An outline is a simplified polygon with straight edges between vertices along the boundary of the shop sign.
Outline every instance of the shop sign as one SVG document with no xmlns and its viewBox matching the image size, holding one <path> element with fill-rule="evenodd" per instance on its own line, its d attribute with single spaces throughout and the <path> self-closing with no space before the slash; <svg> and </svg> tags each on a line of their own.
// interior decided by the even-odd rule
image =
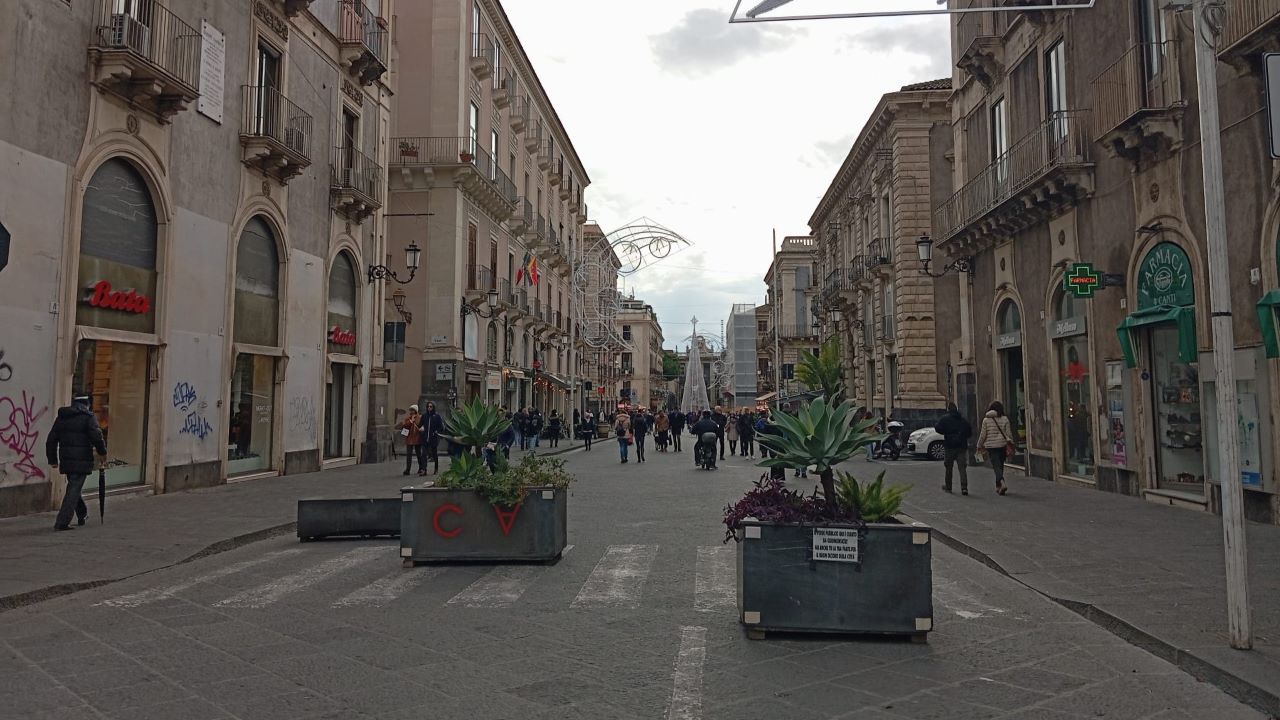
<svg viewBox="0 0 1280 720">
<path fill-rule="evenodd" d="M 454 381 L 454 365 L 451 363 L 436 363 L 436 378 L 437 382 L 450 381 Z"/>
<path fill-rule="evenodd" d="M 93 307 L 116 310 L 138 314 L 145 314 L 151 311 L 152 307 L 150 298 L 137 293 L 133 288 L 123 292 L 114 290 L 108 281 L 102 280 L 85 289 L 84 302 Z"/>
<path fill-rule="evenodd" d="M 497 391 L 501 389 L 501 375 L 497 373 L 489 373 L 486 377 L 486 389 L 492 391 Z"/>
<path fill-rule="evenodd" d="M 1086 318 L 1083 316 L 1068 318 L 1054 321 L 1051 330 L 1051 336 L 1056 339 L 1084 334 L 1087 330 Z"/>
<path fill-rule="evenodd" d="M 1138 309 L 1165 306 L 1183 307 L 1194 305 L 1195 301 L 1189 258 L 1183 249 L 1171 242 L 1162 242 L 1150 250 L 1142 261 L 1138 275 Z"/>
<path fill-rule="evenodd" d="M 1064 290 L 1079 298 L 1091 298 L 1097 290 L 1103 286 L 1103 276 L 1088 263 L 1077 263 L 1072 265 L 1064 276 Z"/>
<path fill-rule="evenodd" d="M 356 337 L 354 332 L 341 330 L 340 326 L 335 325 L 329 332 L 329 342 L 335 345 L 344 346 L 355 346 L 356 342 Z"/>
<path fill-rule="evenodd" d="M 812 539 L 812 558 L 816 561 L 855 563 L 859 562 L 859 533 L 858 529 L 833 528 L 814 528 Z"/>
<path fill-rule="evenodd" d="M 1001 350 L 1019 347 L 1022 345 L 1022 340 L 1021 331 L 1015 331 L 997 336 L 996 341 L 996 347 Z"/>
</svg>

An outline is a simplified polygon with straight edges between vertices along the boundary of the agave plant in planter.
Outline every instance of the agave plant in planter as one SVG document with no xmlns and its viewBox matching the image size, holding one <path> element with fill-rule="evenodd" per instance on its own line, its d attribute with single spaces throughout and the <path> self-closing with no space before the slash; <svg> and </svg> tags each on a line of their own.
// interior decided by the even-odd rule
<svg viewBox="0 0 1280 720">
<path fill-rule="evenodd" d="M 726 508 L 727 539 L 737 540 L 739 618 L 752 637 L 763 637 L 766 631 L 908 635 L 921 641 L 932 628 L 930 528 L 897 514 L 907 487 L 885 487 L 883 472 L 873 482 L 863 483 L 835 467 L 878 438 L 870 432 L 873 422 L 855 419 L 847 402 L 834 405 L 820 398 L 794 415 L 776 413 L 773 434 L 762 434 L 759 441 L 774 455 L 760 464 L 772 468 L 811 467 L 818 473 L 823 493 L 807 496 L 785 487 L 784 479 L 764 477 L 737 503 Z"/>
<path fill-rule="evenodd" d="M 434 561 L 549 561 L 561 555 L 567 540 L 567 490 L 573 478 L 559 459 L 530 456 L 513 465 L 493 447 L 499 434 L 510 425 L 497 410 L 477 401 L 459 409 L 446 424 L 447 438 L 467 448 L 432 487 L 409 487 L 402 490 L 401 555 L 406 564 Z"/>
</svg>

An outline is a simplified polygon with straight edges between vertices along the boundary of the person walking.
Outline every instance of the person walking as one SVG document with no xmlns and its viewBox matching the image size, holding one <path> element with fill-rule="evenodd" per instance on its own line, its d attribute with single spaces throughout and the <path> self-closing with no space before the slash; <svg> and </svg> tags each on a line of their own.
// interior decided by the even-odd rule
<svg viewBox="0 0 1280 720">
<path fill-rule="evenodd" d="M 435 403 L 428 401 L 421 419 L 421 430 L 420 441 L 422 445 L 424 457 L 433 464 L 433 473 L 439 475 L 439 444 L 444 429 L 443 418 L 437 413 Z M 420 462 L 418 476 L 423 476 L 427 475 L 425 462 Z"/>
<path fill-rule="evenodd" d="M 741 455 L 745 457 L 751 456 L 753 459 L 755 455 L 754 448 L 754 440 L 755 430 L 753 413 L 749 412 L 743 412 L 738 419 L 738 429 L 739 441 L 741 445 Z"/>
<path fill-rule="evenodd" d="M 754 427 L 755 435 L 760 436 L 766 434 L 766 430 L 770 424 L 770 419 L 769 410 L 766 408 L 760 412 L 755 421 Z M 767 459 L 772 455 L 769 449 L 762 441 L 760 444 L 760 455 L 761 459 Z"/>
<path fill-rule="evenodd" d="M 563 424 L 563 421 L 557 410 L 552 410 L 548 423 L 549 435 L 549 443 L 552 448 L 557 448 Z"/>
<path fill-rule="evenodd" d="M 622 464 L 628 463 L 628 450 L 632 440 L 631 434 L 632 430 L 630 417 L 625 413 L 617 413 L 613 427 L 615 436 L 619 446 L 620 460 Z"/>
<path fill-rule="evenodd" d="M 59 409 L 46 441 L 46 453 L 49 466 L 67 477 L 67 486 L 54 526 L 54 531 L 64 531 L 72 529 L 70 523 L 73 513 L 79 526 L 85 525 L 88 509 L 81 496 L 86 477 L 94 470 L 94 451 L 98 456 L 97 466 L 101 467 L 104 463 L 107 450 L 102 430 L 96 417 L 90 408 L 90 398 L 86 396 L 76 396 L 71 405 Z"/>
<path fill-rule="evenodd" d="M 504 457 L 510 459 L 510 452 L 516 440 L 516 433 L 514 429 L 513 414 L 509 412 L 503 412 L 504 417 L 508 422 L 508 426 L 497 435 L 496 442 L 498 447 L 502 452 Z"/>
<path fill-rule="evenodd" d="M 592 413 L 588 411 L 582 415 L 582 421 L 580 430 L 584 441 L 585 451 L 591 451 L 592 447 L 592 442 L 596 432 L 595 421 Z"/>
<path fill-rule="evenodd" d="M 655 445 L 660 452 L 667 452 L 670 436 L 670 421 L 666 413 L 659 410 L 654 416 Z"/>
<path fill-rule="evenodd" d="M 686 416 L 677 409 L 669 413 L 669 421 L 672 437 L 672 444 L 675 452 L 682 452 L 681 437 L 684 431 L 686 424 Z"/>
<path fill-rule="evenodd" d="M 717 437 L 718 435 L 719 455 L 721 461 L 725 459 L 724 451 L 725 445 L 725 431 L 728 420 L 727 416 L 723 412 L 722 407 L 717 405 L 715 408 L 711 418 L 716 424 L 718 428 Z"/>
<path fill-rule="evenodd" d="M 524 407 L 519 407 L 513 417 L 513 427 L 515 430 L 517 438 L 517 444 L 520 450 L 526 450 L 528 441 L 525 432 L 528 420 L 528 415 Z"/>
<path fill-rule="evenodd" d="M 529 433 L 532 437 L 532 448 L 536 448 L 540 447 L 540 438 L 544 425 L 544 420 L 541 411 L 536 408 L 532 408 L 529 415 Z"/>
<path fill-rule="evenodd" d="M 406 465 L 403 475 L 410 475 L 415 457 L 417 457 L 419 471 L 423 471 L 425 467 L 425 450 L 421 444 L 421 424 L 422 418 L 417 405 L 410 405 L 408 413 L 398 426 L 400 434 L 405 439 L 406 453 Z"/>
<path fill-rule="evenodd" d="M 641 411 L 636 414 L 632 421 L 631 429 L 635 440 L 636 456 L 637 462 L 641 463 L 645 462 L 645 447 L 646 439 L 652 428 L 651 420 L 645 411 Z"/>
<path fill-rule="evenodd" d="M 989 457 L 995 476 L 996 493 L 1004 496 L 1008 489 L 1004 481 L 1004 465 L 1016 447 L 1012 440 L 1012 428 L 1000 401 L 992 402 L 981 423 L 976 443 L 978 452 L 984 453 Z"/>
<path fill-rule="evenodd" d="M 947 411 L 935 426 L 934 430 L 943 436 L 944 458 L 944 483 L 942 489 L 949 494 L 953 489 L 953 465 L 957 467 L 962 495 L 968 495 L 967 460 L 968 445 L 973 433 L 970 423 L 962 416 L 954 403 L 947 403 Z"/>
<path fill-rule="evenodd" d="M 728 443 L 730 450 L 730 455 L 736 455 L 739 436 L 738 427 L 738 414 L 733 414 L 727 418 L 725 430 L 725 437 Z"/>
</svg>

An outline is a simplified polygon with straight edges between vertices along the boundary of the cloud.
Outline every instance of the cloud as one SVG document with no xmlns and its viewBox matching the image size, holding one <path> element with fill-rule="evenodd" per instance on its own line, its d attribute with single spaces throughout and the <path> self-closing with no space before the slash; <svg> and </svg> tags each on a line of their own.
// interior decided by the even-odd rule
<svg viewBox="0 0 1280 720">
<path fill-rule="evenodd" d="M 927 57 L 927 63 L 914 69 L 918 73 L 926 73 L 929 79 L 951 76 L 950 25 L 938 22 L 909 22 L 905 23 L 887 23 L 871 31 L 858 33 L 848 40 L 849 49 L 882 53 L 903 52 Z"/>
<path fill-rule="evenodd" d="M 694 77 L 708 74 L 717 70 L 733 66 L 745 58 L 783 50 L 803 35 L 804 31 L 786 26 L 729 25 L 724 11 L 704 8 L 689 11 L 677 26 L 649 38 L 652 51 L 662 70 Z"/>
</svg>

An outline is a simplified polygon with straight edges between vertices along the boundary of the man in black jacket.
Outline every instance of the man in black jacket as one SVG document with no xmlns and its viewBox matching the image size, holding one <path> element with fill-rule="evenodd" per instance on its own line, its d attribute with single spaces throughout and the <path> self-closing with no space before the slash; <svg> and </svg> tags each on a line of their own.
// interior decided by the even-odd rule
<svg viewBox="0 0 1280 720">
<path fill-rule="evenodd" d="M 725 430 L 728 421 L 728 417 L 724 414 L 721 406 L 716 406 L 711 418 L 717 426 L 717 431 L 720 460 L 724 460 Z"/>
<path fill-rule="evenodd" d="M 678 410 L 670 411 L 669 420 L 675 452 L 682 452 L 681 441 L 681 437 L 684 431 L 686 423 L 686 415 Z"/>
<path fill-rule="evenodd" d="M 720 430 L 720 426 L 715 423 L 710 411 L 704 410 L 702 413 L 702 418 L 692 426 L 690 430 L 695 438 L 694 452 L 695 466 L 697 465 L 699 448 L 702 444 L 702 436 L 705 434 L 718 434 Z M 713 461 L 715 459 L 715 444 L 713 443 L 711 449 Z M 715 467 L 714 461 L 711 467 Z"/>
<path fill-rule="evenodd" d="M 67 486 L 63 501 L 55 521 L 54 529 L 60 531 L 71 530 L 70 520 L 74 512 L 79 525 L 84 525 L 88 510 L 82 498 L 82 491 L 87 475 L 92 472 L 95 466 L 93 454 L 95 449 L 101 461 L 105 459 L 106 447 L 101 427 L 89 406 L 90 400 L 87 396 L 73 398 L 72 406 L 58 409 L 57 417 L 47 437 L 46 448 L 47 459 L 51 467 L 67 477 Z"/>
<path fill-rule="evenodd" d="M 635 439 L 635 447 L 637 462 L 641 463 L 645 462 L 645 442 L 652 426 L 652 421 L 649 415 L 644 411 L 637 411 L 632 420 L 631 429 Z"/>
<path fill-rule="evenodd" d="M 934 429 L 943 436 L 945 477 L 942 490 L 948 493 L 952 492 L 952 482 L 953 464 L 957 465 L 962 494 L 967 496 L 967 463 L 968 441 L 972 434 L 972 426 L 959 412 L 955 403 L 948 403 L 947 412 L 938 422 Z"/>
</svg>

